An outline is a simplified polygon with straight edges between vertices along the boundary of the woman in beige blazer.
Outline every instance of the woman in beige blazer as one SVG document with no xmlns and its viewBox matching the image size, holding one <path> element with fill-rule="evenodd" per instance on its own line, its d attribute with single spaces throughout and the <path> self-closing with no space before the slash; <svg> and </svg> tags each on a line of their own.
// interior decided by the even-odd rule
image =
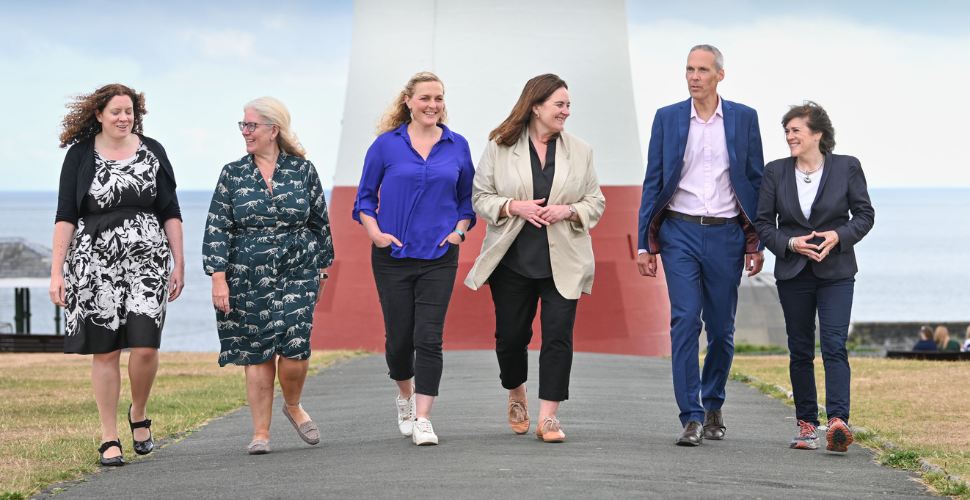
<svg viewBox="0 0 970 500">
<path fill-rule="evenodd" d="M 488 136 L 490 141 L 476 170 L 472 199 L 475 212 L 489 224 L 482 250 L 464 284 L 475 290 L 489 283 L 496 312 L 496 348 L 502 384 L 509 392 L 508 420 L 513 430 L 520 435 L 529 432 L 530 422 L 526 399 L 528 350 L 538 303 L 542 303 L 539 396 L 541 403 L 536 436 L 547 442 L 562 442 L 565 436 L 556 416 L 560 402 L 567 399 L 571 366 L 573 330 L 578 300 L 582 293 L 590 294 L 594 275 L 594 261 L 589 230 L 597 223 L 606 206 L 593 165 L 592 148 L 581 140 L 562 131 L 571 112 L 567 83 L 555 75 L 545 73 L 528 81 L 508 118 Z"/>
</svg>

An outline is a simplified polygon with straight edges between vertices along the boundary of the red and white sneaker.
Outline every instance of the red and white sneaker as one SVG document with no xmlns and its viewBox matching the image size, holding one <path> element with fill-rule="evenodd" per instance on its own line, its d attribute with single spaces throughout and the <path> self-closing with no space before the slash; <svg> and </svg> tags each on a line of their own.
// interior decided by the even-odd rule
<svg viewBox="0 0 970 500">
<path fill-rule="evenodd" d="M 853 437 L 847 425 L 840 418 L 830 418 L 828 421 L 828 429 L 826 435 L 827 445 L 826 450 L 836 452 L 846 452 L 849 446 L 853 441 Z"/>
<path fill-rule="evenodd" d="M 815 450 L 819 448 L 819 440 L 816 426 L 812 423 L 801 420 L 798 420 L 799 434 L 791 441 L 790 446 L 791 449 L 798 449 Z"/>
</svg>

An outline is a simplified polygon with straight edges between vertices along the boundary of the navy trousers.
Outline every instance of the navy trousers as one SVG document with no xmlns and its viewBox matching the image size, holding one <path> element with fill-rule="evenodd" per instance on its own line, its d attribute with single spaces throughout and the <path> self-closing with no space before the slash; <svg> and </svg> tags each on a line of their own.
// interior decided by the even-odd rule
<svg viewBox="0 0 970 500">
<path fill-rule="evenodd" d="M 814 365 L 815 351 L 815 318 L 818 313 L 822 359 L 825 371 L 826 409 L 829 418 L 838 417 L 848 424 L 850 404 L 850 385 L 851 373 L 847 355 L 846 344 L 850 320 L 855 278 L 825 279 L 816 277 L 809 262 L 796 277 L 786 280 L 778 280 L 776 284 L 784 314 L 790 354 L 790 375 L 797 419 L 819 425 Z"/>
<path fill-rule="evenodd" d="M 725 388 L 734 355 L 734 324 L 740 280 L 744 265 L 745 237 L 740 225 L 736 223 L 714 226 L 703 226 L 697 223 L 667 218 L 659 230 L 660 253 L 671 306 L 671 340 L 673 383 L 682 425 L 691 420 L 705 421 L 705 411 L 720 410 L 725 398 Z M 708 340 L 707 351 L 702 374 L 699 367 L 698 354 L 702 317 Z"/>
</svg>

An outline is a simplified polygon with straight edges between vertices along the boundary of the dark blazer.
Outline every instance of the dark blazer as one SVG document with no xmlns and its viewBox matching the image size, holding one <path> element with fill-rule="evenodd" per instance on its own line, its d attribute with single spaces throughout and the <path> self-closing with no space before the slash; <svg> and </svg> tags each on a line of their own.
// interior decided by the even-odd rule
<svg viewBox="0 0 970 500">
<path fill-rule="evenodd" d="M 65 157 L 61 172 L 57 207 L 55 222 L 66 221 L 76 226 L 81 215 L 82 202 L 93 182 L 95 173 L 94 148 L 94 136 L 70 147 Z M 171 218 L 182 218 L 176 194 L 176 184 L 173 169 L 164 149 L 159 142 L 146 136 L 140 135 L 141 140 L 156 157 L 161 167 L 156 177 L 157 191 L 154 207 L 155 214 L 162 223 Z"/>
<path fill-rule="evenodd" d="M 817 195 L 808 220 L 803 215 L 798 197 L 795 158 L 789 157 L 773 161 L 765 167 L 755 225 L 761 240 L 768 249 L 776 255 L 775 278 L 782 280 L 794 278 L 809 261 L 816 276 L 826 279 L 839 279 L 854 276 L 858 270 L 853 248 L 871 229 L 874 223 L 874 210 L 871 204 L 863 171 L 859 160 L 853 156 L 830 154 L 826 155 Z M 810 234 L 813 230 L 819 232 L 835 230 L 839 237 L 839 242 L 821 262 L 816 262 L 801 254 L 788 251 L 787 245 L 790 238 Z M 819 238 L 813 244 L 823 241 Z"/>
<path fill-rule="evenodd" d="M 662 216 L 680 181 L 687 142 L 691 109 L 691 99 L 662 108 L 656 112 L 649 144 L 647 168 L 644 182 L 639 215 L 639 248 L 654 254 L 659 253 L 658 233 L 663 220 Z M 753 108 L 722 99 L 725 136 L 729 157 L 731 184 L 742 209 L 742 227 L 746 236 L 746 253 L 755 253 L 761 249 L 756 231 L 752 223 L 758 204 L 758 195 L 764 164 L 762 144 L 757 112 Z"/>
</svg>

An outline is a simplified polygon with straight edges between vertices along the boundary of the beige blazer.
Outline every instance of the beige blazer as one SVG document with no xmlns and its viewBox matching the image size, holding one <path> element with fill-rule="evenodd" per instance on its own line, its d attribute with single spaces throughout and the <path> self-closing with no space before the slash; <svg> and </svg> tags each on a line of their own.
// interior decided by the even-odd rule
<svg viewBox="0 0 970 500">
<path fill-rule="evenodd" d="M 591 294 L 595 266 L 589 230 L 598 222 L 605 209 L 605 198 L 601 191 L 593 164 L 593 152 L 590 146 L 578 138 L 562 132 L 556 143 L 555 171 L 548 204 L 553 205 L 573 205 L 580 221 L 563 220 L 547 227 L 551 265 L 556 288 L 565 299 L 579 299 L 582 293 Z M 480 254 L 464 283 L 475 291 L 485 284 L 527 221 L 518 217 L 499 217 L 501 210 L 508 200 L 524 201 L 533 199 L 532 170 L 527 128 L 513 147 L 502 146 L 493 141 L 489 142 L 476 169 L 472 198 L 474 211 L 487 222 L 486 234 Z"/>
</svg>

